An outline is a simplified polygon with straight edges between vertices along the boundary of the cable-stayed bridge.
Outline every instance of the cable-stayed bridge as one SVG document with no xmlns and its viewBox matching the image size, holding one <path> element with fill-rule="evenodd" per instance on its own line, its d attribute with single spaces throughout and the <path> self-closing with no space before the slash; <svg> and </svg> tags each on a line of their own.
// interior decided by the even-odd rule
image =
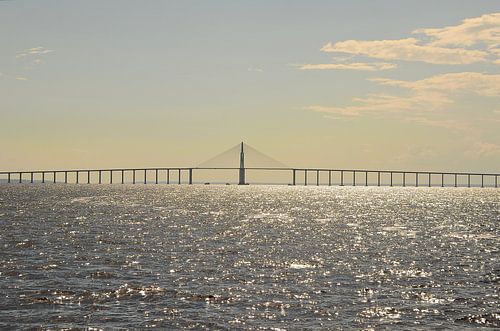
<svg viewBox="0 0 500 331">
<path fill-rule="evenodd" d="M 250 146 L 242 142 L 232 147 L 195 167 L 118 168 L 98 169 L 41 170 L 25 171 L 6 171 L 0 172 L 0 183 L 39 183 L 110 184 L 125 183 L 136 184 L 140 183 L 171 184 L 220 183 L 245 185 L 250 184 L 277 184 L 300 185 L 376 186 L 453 187 L 491 187 L 498 188 L 498 173 L 448 172 L 391 170 L 346 169 L 324 168 L 300 168 L 290 167 Z"/>
</svg>

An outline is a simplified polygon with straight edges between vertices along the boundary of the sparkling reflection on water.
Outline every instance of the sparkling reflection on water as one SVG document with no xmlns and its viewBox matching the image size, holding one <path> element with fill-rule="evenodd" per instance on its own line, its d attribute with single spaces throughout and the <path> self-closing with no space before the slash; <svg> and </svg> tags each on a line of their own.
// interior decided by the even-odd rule
<svg viewBox="0 0 500 331">
<path fill-rule="evenodd" d="M 170 328 L 262 329 L 353 328 L 429 329 L 442 327 L 452 329 L 479 326 L 500 327 L 500 189 L 322 187 L 114 185 L 41 185 L 0 185 L 0 328 L 68 328 L 72 327 L 121 328 L 159 327 Z"/>
</svg>

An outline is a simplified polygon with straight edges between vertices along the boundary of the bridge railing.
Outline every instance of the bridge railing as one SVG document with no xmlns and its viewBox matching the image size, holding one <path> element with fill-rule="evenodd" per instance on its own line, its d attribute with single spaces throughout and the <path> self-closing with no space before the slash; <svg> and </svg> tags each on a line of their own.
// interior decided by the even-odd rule
<svg viewBox="0 0 500 331">
<path fill-rule="evenodd" d="M 246 167 L 244 171 L 263 172 L 284 172 L 289 174 L 287 185 L 329 185 L 344 186 L 348 185 L 357 186 L 400 186 L 404 187 L 411 186 L 419 187 L 423 186 L 460 187 L 493 187 L 498 188 L 498 178 L 500 174 L 494 173 L 421 171 L 387 170 L 350 169 L 270 167 L 269 167 Z M 6 171 L 0 172 L 0 183 L 49 183 L 102 184 L 107 183 L 111 184 L 124 183 L 136 184 L 140 183 L 171 184 L 194 184 L 193 175 L 195 171 L 207 170 L 216 171 L 224 170 L 233 171 L 240 171 L 239 167 L 149 167 L 147 168 L 117 168 L 95 169 L 47 170 L 23 171 Z"/>
</svg>

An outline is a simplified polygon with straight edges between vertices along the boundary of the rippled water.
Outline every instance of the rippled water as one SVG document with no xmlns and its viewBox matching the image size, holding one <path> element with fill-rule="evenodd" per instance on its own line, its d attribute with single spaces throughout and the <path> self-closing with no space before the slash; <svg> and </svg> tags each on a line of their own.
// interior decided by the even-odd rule
<svg viewBox="0 0 500 331">
<path fill-rule="evenodd" d="M 500 327 L 500 189 L 320 187 L 238 186 L 47 185 L 0 185 L 0 328 L 68 328 L 72 327 L 121 328 L 160 327 L 168 328 L 265 329 L 295 329 L 320 328 L 335 329 L 390 328 L 394 329 L 467 328 L 477 326 Z"/>
</svg>

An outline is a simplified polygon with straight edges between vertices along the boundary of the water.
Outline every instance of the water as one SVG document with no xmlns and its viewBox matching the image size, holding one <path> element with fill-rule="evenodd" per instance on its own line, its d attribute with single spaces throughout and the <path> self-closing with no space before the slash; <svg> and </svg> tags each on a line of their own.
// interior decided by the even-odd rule
<svg viewBox="0 0 500 331">
<path fill-rule="evenodd" d="M 461 329 L 479 326 L 500 327 L 500 189 L 320 187 L 238 186 L 72 185 L 47 184 L 43 185 L 0 185 L 0 328 L 116 328 L 269 329 Z"/>
</svg>

